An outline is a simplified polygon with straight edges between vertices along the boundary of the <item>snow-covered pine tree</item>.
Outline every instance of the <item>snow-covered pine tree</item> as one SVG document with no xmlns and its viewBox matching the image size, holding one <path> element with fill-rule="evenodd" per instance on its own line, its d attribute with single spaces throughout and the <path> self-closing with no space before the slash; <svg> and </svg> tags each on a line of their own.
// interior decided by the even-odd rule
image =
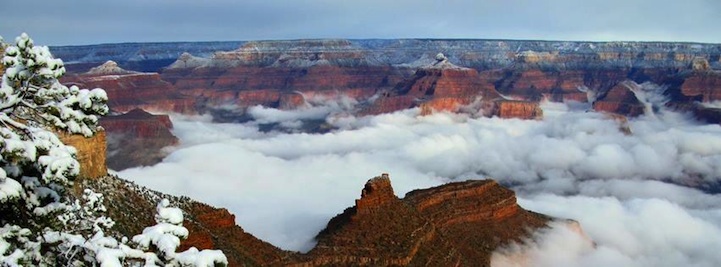
<svg viewBox="0 0 721 267">
<path fill-rule="evenodd" d="M 67 192 L 79 171 L 80 165 L 75 156 L 75 149 L 62 143 L 54 132 L 64 131 L 73 134 L 92 136 L 98 128 L 98 118 L 108 112 L 106 92 L 101 89 L 90 90 L 64 86 L 58 80 L 65 72 L 63 61 L 53 58 L 47 46 L 34 46 L 32 39 L 23 33 L 10 47 L 3 44 L 4 54 L 1 64 L 5 67 L 0 86 L 0 266 L 134 266 L 138 265 L 197 266 L 225 265 L 228 261 L 220 251 L 190 249 L 184 252 L 176 253 L 180 238 L 187 236 L 187 230 L 182 225 L 182 211 L 170 207 L 166 199 L 158 205 L 157 225 L 146 229 L 143 233 L 133 238 L 136 243 L 105 236 L 105 231 L 115 223 L 100 213 L 105 211 L 101 195 L 86 189 L 80 200 L 74 200 Z"/>
</svg>

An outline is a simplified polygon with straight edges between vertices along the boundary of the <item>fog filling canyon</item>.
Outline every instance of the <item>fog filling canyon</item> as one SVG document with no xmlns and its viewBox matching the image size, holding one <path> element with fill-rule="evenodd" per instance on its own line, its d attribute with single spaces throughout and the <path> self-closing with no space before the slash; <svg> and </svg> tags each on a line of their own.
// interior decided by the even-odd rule
<svg viewBox="0 0 721 267">
<path fill-rule="evenodd" d="M 236 222 L 250 233 L 284 249 L 306 251 L 314 245 L 313 238 L 333 216 L 354 205 L 366 180 L 382 173 L 389 173 L 397 195 L 455 180 L 493 178 L 517 191 L 521 207 L 556 217 L 577 220 L 596 245 L 590 244 L 564 227 L 553 227 L 538 233 L 524 244 L 513 245 L 499 251 L 493 257 L 494 266 L 675 266 L 717 266 L 721 261 L 721 196 L 685 186 L 717 186 L 721 175 L 721 126 L 696 123 L 687 115 L 661 109 L 653 116 L 643 116 L 623 122 L 600 113 L 587 112 L 587 105 L 579 103 L 543 103 L 544 119 L 538 121 L 476 117 L 465 114 L 438 113 L 419 117 L 420 110 L 412 109 L 375 116 L 355 117 L 344 112 L 355 103 L 342 99 L 338 101 L 319 101 L 314 105 L 293 112 L 255 106 L 247 111 L 255 120 L 240 124 L 214 124 L 208 117 L 173 116 L 174 131 L 181 143 L 159 165 L 123 170 L 119 175 L 142 185 L 168 193 L 188 196 L 216 206 L 226 207 L 236 215 Z M 306 120 L 324 120 L 338 129 L 324 134 L 309 134 L 298 131 Z M 512 260 L 520 253 L 529 257 L 531 263 Z M 267 122 L 277 124 L 273 131 L 260 131 Z M 632 133 L 623 133 L 626 126 Z"/>
</svg>

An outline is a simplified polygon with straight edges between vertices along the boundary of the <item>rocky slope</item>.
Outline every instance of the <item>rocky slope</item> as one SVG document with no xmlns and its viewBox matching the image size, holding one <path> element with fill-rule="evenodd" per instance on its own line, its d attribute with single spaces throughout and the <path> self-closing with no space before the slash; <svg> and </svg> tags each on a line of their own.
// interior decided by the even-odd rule
<svg viewBox="0 0 721 267">
<path fill-rule="evenodd" d="M 326 229 L 319 233 L 317 246 L 305 254 L 281 250 L 248 234 L 239 226 L 235 225 L 234 216 L 224 209 L 219 209 L 185 198 L 177 198 L 142 188 L 116 177 L 109 176 L 82 180 L 81 185 L 104 193 L 110 216 L 122 227 L 114 229 L 120 234 L 126 235 L 140 232 L 144 226 L 153 224 L 152 216 L 155 203 L 162 198 L 169 198 L 186 212 L 184 225 L 190 230 L 190 236 L 182 242 L 183 247 L 211 248 L 223 250 L 232 266 L 420 266 L 489 266 L 491 253 L 498 247 L 527 237 L 533 230 L 546 225 L 551 219 L 543 215 L 524 210 L 517 205 L 514 193 L 490 180 L 458 182 L 437 187 L 409 192 L 403 200 L 395 196 L 388 176 L 384 175 L 368 180 L 354 207 L 350 207 L 330 221 Z"/>
</svg>

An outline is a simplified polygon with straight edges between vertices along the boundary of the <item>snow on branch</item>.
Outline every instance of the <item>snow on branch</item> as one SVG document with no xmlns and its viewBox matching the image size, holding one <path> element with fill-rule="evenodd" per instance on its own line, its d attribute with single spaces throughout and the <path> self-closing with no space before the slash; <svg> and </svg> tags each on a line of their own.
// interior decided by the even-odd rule
<svg viewBox="0 0 721 267">
<path fill-rule="evenodd" d="M 55 132 L 63 132 L 91 137 L 98 129 L 98 119 L 108 112 L 106 91 L 99 89 L 88 90 L 63 85 L 57 80 L 66 72 L 62 60 L 53 58 L 47 46 L 34 46 L 33 40 L 25 33 L 15 39 L 15 45 L 5 46 L 0 36 L 0 48 L 5 48 L 1 60 L 4 70 L 0 84 L 0 215 L 0 266 L 137 266 L 141 265 L 202 266 L 227 265 L 227 260 L 222 252 L 215 250 L 198 251 L 194 248 L 181 252 L 175 252 L 182 238 L 187 238 L 188 230 L 182 226 L 183 216 L 181 209 L 170 207 L 169 201 L 165 200 L 158 204 L 156 219 L 158 224 L 147 228 L 129 242 L 126 238 L 116 239 L 105 234 L 116 222 L 102 214 L 106 211 L 102 195 L 86 189 L 80 199 L 75 199 L 66 193 L 79 171 L 80 165 L 77 160 L 75 148 L 62 143 Z"/>
</svg>

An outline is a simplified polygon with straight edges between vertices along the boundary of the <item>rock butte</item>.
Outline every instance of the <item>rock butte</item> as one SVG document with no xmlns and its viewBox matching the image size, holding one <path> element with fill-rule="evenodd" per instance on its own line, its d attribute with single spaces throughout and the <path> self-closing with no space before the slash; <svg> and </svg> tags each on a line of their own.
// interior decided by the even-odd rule
<svg viewBox="0 0 721 267">
<path fill-rule="evenodd" d="M 316 247 L 306 253 L 284 251 L 254 237 L 235 224 L 235 217 L 224 209 L 218 209 L 186 199 L 179 199 L 180 206 L 185 210 L 186 218 L 184 224 L 190 231 L 189 237 L 181 243 L 183 247 L 212 248 L 223 250 L 232 266 L 357 266 L 361 265 L 380 266 L 489 266 L 492 252 L 501 246 L 524 239 L 535 229 L 546 227 L 552 219 L 544 215 L 528 211 L 518 206 L 514 193 L 491 180 L 473 180 L 453 183 L 410 192 L 402 199 L 396 197 L 387 174 L 368 180 L 355 204 L 330 220 L 326 228 L 318 234 Z M 152 222 L 153 200 L 126 182 L 110 177 L 84 181 L 87 186 L 113 188 L 105 197 L 111 207 L 110 215 L 122 222 L 128 220 L 134 225 Z M 132 228 L 118 230 L 131 232 L 141 230 Z"/>
</svg>

